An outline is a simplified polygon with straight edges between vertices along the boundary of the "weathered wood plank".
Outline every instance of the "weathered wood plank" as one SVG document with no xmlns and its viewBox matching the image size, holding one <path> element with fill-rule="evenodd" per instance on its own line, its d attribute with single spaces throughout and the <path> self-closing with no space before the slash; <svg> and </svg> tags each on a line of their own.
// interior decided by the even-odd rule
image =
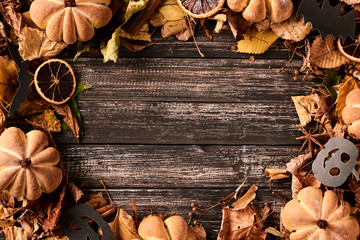
<svg viewBox="0 0 360 240">
<path fill-rule="evenodd" d="M 279 73 L 275 71 L 288 64 L 287 60 L 258 60 L 251 62 L 246 59 L 163 59 L 159 58 L 151 59 L 142 58 L 136 59 L 122 59 L 117 63 L 102 63 L 99 59 L 81 58 L 72 64 L 79 81 L 85 84 L 94 85 L 93 89 L 87 91 L 81 95 L 80 99 L 106 99 L 160 101 L 183 101 L 216 102 L 265 102 L 272 101 L 290 102 L 290 95 L 300 95 L 310 91 L 310 87 L 316 87 L 315 81 L 304 84 L 299 81 L 294 81 L 291 68 L 287 68 L 284 72 Z M 293 66 L 299 68 L 303 62 L 295 59 Z"/>
<path fill-rule="evenodd" d="M 154 44 L 139 52 L 134 53 L 121 46 L 119 49 L 119 58 L 142 58 L 144 57 L 149 58 L 201 58 L 198 52 L 195 44 L 192 38 L 185 42 L 179 41 L 173 36 L 171 36 L 165 39 L 162 38 L 159 30 L 156 30 L 152 38 Z M 201 51 L 205 56 L 205 58 L 222 58 L 247 59 L 252 55 L 246 54 L 234 53 L 233 49 L 236 45 L 236 42 L 230 30 L 225 30 L 218 34 L 212 34 L 214 40 L 209 41 L 202 30 L 196 30 L 195 35 L 196 41 Z M 260 55 L 255 55 L 256 58 L 263 59 L 289 59 L 290 55 L 291 55 L 285 47 L 284 49 L 282 42 L 278 41 L 273 44 L 268 51 Z M 75 55 L 76 51 L 75 47 L 68 49 L 68 55 L 72 57 Z M 210 25 L 209 29 L 213 29 Z M 87 56 L 87 53 L 82 55 Z"/>
<path fill-rule="evenodd" d="M 188 214 L 191 210 L 190 204 L 194 202 L 201 208 L 211 207 L 217 201 L 233 192 L 236 189 L 169 189 L 145 189 L 122 189 L 110 190 L 110 195 L 115 204 L 120 207 L 131 213 L 131 201 L 134 200 L 138 210 L 139 215 L 143 217 L 151 213 L 151 211 L 156 213 L 175 214 L 180 215 L 186 219 L 189 219 Z M 217 207 L 207 212 L 200 218 L 199 223 L 203 225 L 207 233 L 207 240 L 215 240 L 221 225 L 221 207 Z M 267 224 L 269 226 L 279 226 L 279 212 L 284 203 L 278 198 L 271 194 L 271 190 L 267 189 L 259 189 L 255 203 L 269 202 L 275 211 L 268 219 Z M 101 189 L 92 189 L 96 192 L 105 192 Z M 248 183 L 246 187 L 251 186 Z"/>
<path fill-rule="evenodd" d="M 122 101 L 113 100 L 103 101 L 93 100 L 95 101 L 79 101 L 80 111 L 83 116 L 85 135 L 82 139 L 82 143 L 98 143 L 107 144 L 111 143 L 126 144 L 132 143 L 137 144 L 260 144 L 280 145 L 285 144 L 298 144 L 295 137 L 300 135 L 294 126 L 299 123 L 294 106 L 289 103 L 285 104 L 280 102 L 274 103 L 203 103 Z M 74 138 L 70 132 L 56 135 L 56 142 L 74 142 Z"/>
<path fill-rule="evenodd" d="M 68 172 L 70 180 L 75 182 L 79 185 L 84 185 L 88 188 L 102 188 L 99 179 L 104 180 L 108 188 L 112 189 L 123 188 L 199 188 L 233 188 L 240 184 L 248 176 L 247 183 L 256 183 L 259 187 L 266 188 L 270 185 L 264 173 L 264 168 L 285 168 L 290 159 L 298 154 L 299 147 L 256 146 L 252 145 L 228 146 L 218 145 L 212 146 L 178 145 L 64 145 L 60 149 L 63 161 Z"/>
</svg>

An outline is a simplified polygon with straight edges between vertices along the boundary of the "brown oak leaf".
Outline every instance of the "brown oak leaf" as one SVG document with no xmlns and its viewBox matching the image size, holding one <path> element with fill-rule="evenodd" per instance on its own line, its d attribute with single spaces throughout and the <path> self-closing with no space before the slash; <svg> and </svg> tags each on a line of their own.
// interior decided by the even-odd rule
<svg viewBox="0 0 360 240">
<path fill-rule="evenodd" d="M 322 68 L 334 68 L 339 67 L 344 64 L 347 63 L 347 59 L 340 53 L 336 46 L 334 38 L 330 35 L 328 35 L 323 41 L 320 36 L 316 37 L 311 46 L 310 51 L 310 63 Z"/>
</svg>

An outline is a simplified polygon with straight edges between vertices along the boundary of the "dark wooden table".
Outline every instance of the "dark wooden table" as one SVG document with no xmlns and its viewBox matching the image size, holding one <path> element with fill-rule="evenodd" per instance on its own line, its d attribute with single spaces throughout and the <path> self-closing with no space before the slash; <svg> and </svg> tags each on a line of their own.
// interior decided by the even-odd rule
<svg viewBox="0 0 360 240">
<path fill-rule="evenodd" d="M 55 135 L 55 140 L 59 147 L 71 180 L 85 191 L 104 192 L 99 180 L 104 181 L 116 205 L 131 212 L 131 200 L 135 201 L 140 215 L 144 216 L 152 212 L 171 214 L 176 213 L 186 218 L 191 209 L 190 204 L 195 201 L 200 207 L 207 207 L 233 191 L 249 176 L 245 186 L 255 184 L 259 186 L 257 202 L 270 202 L 275 211 L 267 225 L 276 226 L 282 201 L 273 194 L 264 172 L 264 168 L 282 168 L 293 157 L 298 154 L 300 143 L 294 139 L 300 135 L 295 126 L 299 122 L 290 96 L 308 94 L 316 84 L 310 81 L 303 83 L 294 80 L 290 66 L 280 73 L 275 71 L 288 64 L 289 54 L 287 50 L 273 48 L 263 55 L 256 56 L 255 62 L 249 61 L 249 55 L 232 53 L 231 46 L 237 44 L 229 31 L 224 31 L 219 35 L 215 35 L 212 42 L 208 41 L 203 32 L 198 31 L 196 40 L 205 58 L 200 57 L 193 42 L 179 42 L 174 38 L 162 39 L 157 34 L 154 38 L 155 44 L 138 53 L 132 53 L 121 47 L 118 63 L 103 63 L 101 58 L 81 57 L 72 65 L 80 82 L 94 86 L 77 98 L 84 121 L 85 134 L 78 145 L 70 132 Z M 215 208 L 203 215 L 199 221 L 205 228 L 209 239 L 216 239 L 221 223 L 221 208 Z M 277 191 L 291 198 L 289 179 L 275 182 L 271 185 Z M 291 65 L 298 68 L 302 65 L 302 59 L 294 59 Z"/>
</svg>

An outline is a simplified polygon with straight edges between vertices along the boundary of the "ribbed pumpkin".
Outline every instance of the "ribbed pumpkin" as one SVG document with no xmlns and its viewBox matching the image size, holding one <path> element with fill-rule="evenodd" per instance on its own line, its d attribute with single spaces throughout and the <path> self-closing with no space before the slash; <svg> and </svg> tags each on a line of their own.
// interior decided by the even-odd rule
<svg viewBox="0 0 360 240">
<path fill-rule="evenodd" d="M 344 121 L 347 125 L 349 134 L 356 139 L 360 139 L 360 89 L 354 89 L 347 95 L 346 100 L 346 106 L 343 111 L 342 113 L 342 117 Z"/>
<path fill-rule="evenodd" d="M 347 201 L 340 201 L 336 193 L 329 190 L 323 194 L 322 190 L 312 187 L 308 187 L 301 190 L 298 194 L 298 199 L 293 199 L 287 203 L 281 213 L 281 217 L 284 227 L 293 233 L 290 234 L 290 240 L 329 240 L 333 239 L 340 240 L 356 240 L 359 235 L 359 224 L 355 218 L 350 215 L 351 211 L 351 207 Z"/>
<path fill-rule="evenodd" d="M 48 147 L 49 143 L 48 138 L 42 131 L 36 130 L 31 131 L 26 134 L 18 128 L 12 127 L 5 130 L 0 137 L 0 190 L 8 190 L 10 194 L 20 200 L 24 198 L 24 197 L 29 200 L 36 200 L 41 196 L 42 192 L 49 193 L 54 192 L 60 184 L 63 177 L 61 169 L 57 166 L 60 160 L 60 153 L 53 147 Z"/>
<path fill-rule="evenodd" d="M 95 32 L 94 28 L 99 28 L 104 26 L 111 20 L 112 12 L 108 6 L 112 0 L 36 0 L 31 4 L 30 11 L 30 17 L 37 26 L 42 29 L 46 29 L 46 33 L 49 38 L 54 41 L 63 41 L 68 44 L 73 44 L 78 40 L 83 42 L 89 40 L 93 37 Z"/>
</svg>

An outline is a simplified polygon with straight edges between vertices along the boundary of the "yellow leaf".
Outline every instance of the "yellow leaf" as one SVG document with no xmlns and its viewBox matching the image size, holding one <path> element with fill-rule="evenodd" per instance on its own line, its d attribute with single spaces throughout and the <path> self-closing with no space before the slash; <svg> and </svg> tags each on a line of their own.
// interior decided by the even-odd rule
<svg viewBox="0 0 360 240">
<path fill-rule="evenodd" d="M 29 118 L 31 121 L 36 123 L 40 125 L 44 128 L 51 132 L 60 132 L 61 130 L 61 124 L 59 120 L 55 116 L 53 111 L 49 109 L 46 109 L 46 110 L 39 114 L 33 115 Z"/>
<path fill-rule="evenodd" d="M 261 32 L 256 31 L 252 31 L 249 33 L 243 35 L 245 39 L 238 41 L 237 45 L 237 49 L 235 52 L 254 54 L 261 54 L 265 52 L 276 40 L 278 37 L 272 30 L 268 29 L 268 30 Z"/>
<path fill-rule="evenodd" d="M 139 239 L 140 240 L 141 238 L 138 234 L 135 225 L 135 223 L 132 217 L 122 209 L 118 208 L 117 214 L 113 222 L 109 223 L 111 229 L 115 235 L 115 239 L 118 240 L 135 240 Z"/>
<path fill-rule="evenodd" d="M 346 98 L 349 92 L 354 89 L 359 89 L 360 87 L 360 81 L 356 80 L 354 77 L 347 75 L 346 75 L 344 79 L 344 83 L 343 84 L 339 89 L 339 91 L 337 99 L 336 111 L 338 115 L 338 119 L 341 119 L 342 122 L 342 112 L 346 105 Z"/>
<path fill-rule="evenodd" d="M 18 71 L 18 69 L 15 62 L 8 57 L 6 56 L 0 56 L 0 100 L 1 100 L 0 104 L 2 104 L 4 108 L 5 108 L 9 107 L 15 94 L 18 87 L 17 77 Z"/>
<path fill-rule="evenodd" d="M 180 32 L 184 30 L 188 27 L 185 19 L 179 19 L 181 20 L 171 21 L 167 21 L 165 25 L 162 27 L 161 32 L 163 38 L 165 38 L 174 34 L 180 33 Z"/>
<path fill-rule="evenodd" d="M 316 101 L 314 99 L 311 95 L 307 96 L 292 96 L 291 98 L 295 105 L 296 110 L 302 127 L 308 124 L 311 120 L 312 115 L 316 113 L 317 109 Z"/>
<path fill-rule="evenodd" d="M 157 10 L 162 14 L 167 21 L 174 21 L 179 20 L 185 17 L 185 14 L 178 4 L 176 0 L 165 0 L 162 4 L 158 6 Z"/>
<path fill-rule="evenodd" d="M 241 197 L 236 200 L 232 205 L 232 207 L 239 209 L 242 209 L 246 207 L 251 201 L 255 199 L 256 195 L 256 192 L 258 188 L 254 183 L 247 192 Z"/>
</svg>

